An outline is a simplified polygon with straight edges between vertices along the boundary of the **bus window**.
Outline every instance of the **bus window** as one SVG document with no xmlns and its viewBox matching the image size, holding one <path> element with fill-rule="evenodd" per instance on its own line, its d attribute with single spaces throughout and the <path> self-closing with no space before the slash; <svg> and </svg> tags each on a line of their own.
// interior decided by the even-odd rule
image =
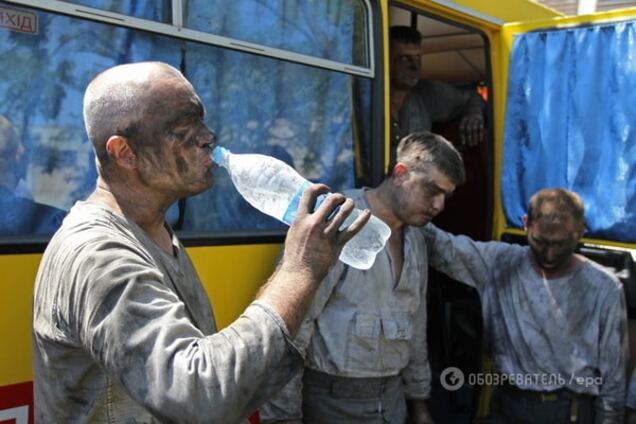
<svg viewBox="0 0 636 424">
<path fill-rule="evenodd" d="M 116 63 L 140 60 L 160 60 L 179 66 L 179 42 L 164 37 L 73 18 L 66 16 L 23 8 L 18 9 L 5 3 L 0 3 L 4 13 L 29 18 L 33 24 L 32 31 L 27 32 L 11 27 L 0 28 L 0 54 L 10 65 L 0 69 L 0 113 L 11 122 L 24 149 L 20 196 L 32 198 L 35 202 L 67 211 L 75 201 L 86 196 L 94 188 L 96 174 L 92 152 L 83 128 L 82 107 L 83 92 L 89 80 L 98 72 Z M 24 216 L 28 208 L 21 203 L 16 203 L 11 207 L 3 209 L 0 214 Z M 21 235 L 39 234 L 36 228 L 20 227 Z M 51 234 L 57 227 L 49 227 L 46 232 Z M 8 231 L 1 231 L 0 235 L 7 235 Z"/>
<path fill-rule="evenodd" d="M 368 21 L 366 8 L 362 0 L 334 0 L 311 2 L 299 0 L 270 0 L 266 2 L 255 0 L 234 0 L 230 3 L 226 0 L 190 0 L 185 2 L 184 27 L 253 43 L 257 43 L 276 48 L 343 63 L 365 67 L 369 67 L 368 39 L 363 36 Z"/>
<path fill-rule="evenodd" d="M 312 67 L 200 45 L 188 43 L 185 48 L 186 54 L 185 66 L 186 74 L 202 97 L 203 103 L 208 106 L 207 124 L 217 132 L 219 143 L 228 146 L 235 152 L 256 152 L 274 156 L 293 166 L 303 175 L 312 181 L 327 183 L 334 191 L 349 188 L 355 185 L 354 164 L 354 134 L 351 120 L 354 113 L 351 102 L 354 84 L 368 92 L 370 88 L 370 80 Z M 216 231 L 261 230 L 279 228 L 283 225 L 257 211 L 247 204 L 233 187 L 224 169 L 216 169 L 216 183 L 219 189 L 208 191 L 186 201 L 182 231 Z M 369 116 L 370 104 L 362 104 L 361 114 Z M 359 125 L 368 125 L 368 120 L 362 120 Z"/>
<path fill-rule="evenodd" d="M 299 9 L 298 25 L 307 26 L 311 11 L 312 27 L 337 28 L 321 47 L 304 53 L 321 54 L 333 43 L 339 45 L 338 62 L 331 55 L 329 66 L 319 65 L 310 57 L 262 46 L 257 54 L 248 49 L 228 49 L 226 42 L 215 44 L 208 34 L 189 32 L 186 38 L 180 30 L 167 24 L 130 19 L 125 26 L 117 26 L 96 12 L 78 11 L 75 17 L 65 6 L 60 14 L 49 5 L 47 11 L 0 1 L 0 11 L 6 16 L 15 16 L 16 25 L 0 26 L 0 54 L 11 66 L 0 68 L 0 112 L 13 126 L 25 153 L 21 189 L 36 202 L 67 211 L 74 202 L 85 197 L 94 187 L 96 175 L 93 153 L 83 127 L 82 99 L 85 86 L 99 72 L 118 63 L 158 60 L 176 66 L 192 82 L 207 108 L 206 122 L 217 134 L 219 142 L 235 152 L 253 152 L 271 155 L 289 163 L 311 181 L 327 183 L 334 191 L 352 187 L 359 180 L 356 151 L 371 152 L 359 147 L 370 143 L 371 86 L 373 80 L 360 74 L 372 74 L 370 68 L 348 72 L 346 66 L 357 61 L 356 54 L 369 38 L 354 0 L 346 7 L 335 1 L 326 2 L 330 7 L 315 10 Z M 190 199 L 183 199 L 169 211 L 170 222 L 186 236 L 209 237 L 221 232 L 258 235 L 262 231 L 274 231 L 280 235 L 281 224 L 251 208 L 232 187 L 224 170 L 216 169 L 217 188 Z M 85 0 L 82 5 L 164 21 L 167 15 L 165 1 L 153 9 L 154 1 L 119 2 Z M 241 16 L 241 28 L 250 28 L 252 34 L 270 34 L 273 40 L 286 40 L 281 34 L 290 29 L 292 16 L 281 20 L 279 12 L 265 16 Z M 195 13 L 189 22 L 203 22 L 212 9 L 195 2 L 187 2 L 189 11 Z M 239 2 L 218 4 L 218 9 L 231 16 L 240 13 Z M 27 235 L 39 233 L 26 227 L 20 234 Z M 21 215 L 15 207 L 0 212 Z M 294 48 L 290 42 L 277 48 Z M 223 20 L 219 31 L 231 22 Z"/>
</svg>

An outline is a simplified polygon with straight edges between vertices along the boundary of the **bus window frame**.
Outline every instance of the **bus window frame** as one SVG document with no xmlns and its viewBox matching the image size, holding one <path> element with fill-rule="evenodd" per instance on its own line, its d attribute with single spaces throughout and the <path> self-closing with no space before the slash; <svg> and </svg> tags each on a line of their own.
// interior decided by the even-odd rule
<svg viewBox="0 0 636 424">
<path fill-rule="evenodd" d="M 263 56 L 281 60 L 354 75 L 371 78 L 375 78 L 375 56 L 369 52 L 373 52 L 374 29 L 371 23 L 373 19 L 372 10 L 368 0 L 359 0 L 366 6 L 367 16 L 368 51 L 369 67 L 361 67 L 284 50 L 207 33 L 179 26 L 183 20 L 183 3 L 179 0 L 172 0 L 173 24 L 168 24 L 134 17 L 104 10 L 87 7 L 57 0 L 3 0 L 8 3 L 40 9 L 45 11 L 128 28 L 210 45 Z"/>
</svg>

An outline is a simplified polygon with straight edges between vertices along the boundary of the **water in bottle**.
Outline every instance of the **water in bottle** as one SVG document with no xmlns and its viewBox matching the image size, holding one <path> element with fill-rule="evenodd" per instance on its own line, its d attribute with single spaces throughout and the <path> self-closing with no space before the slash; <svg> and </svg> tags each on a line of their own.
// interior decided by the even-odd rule
<svg viewBox="0 0 636 424">
<path fill-rule="evenodd" d="M 277 159 L 269 156 L 258 154 L 235 154 L 218 145 L 213 152 L 213 161 L 227 170 L 233 183 L 241 195 L 253 206 L 263 212 L 289 225 L 293 222 L 302 194 L 311 183 L 295 171 L 292 167 Z M 339 258 L 342 262 L 359 269 L 368 269 L 373 265 L 377 253 L 382 250 L 391 233 L 390 229 L 383 221 L 372 215 L 366 225 L 344 246 Z M 361 212 L 356 207 L 343 223 L 341 229 L 345 228 L 353 222 Z M 324 198 L 318 200 L 316 208 Z"/>
</svg>

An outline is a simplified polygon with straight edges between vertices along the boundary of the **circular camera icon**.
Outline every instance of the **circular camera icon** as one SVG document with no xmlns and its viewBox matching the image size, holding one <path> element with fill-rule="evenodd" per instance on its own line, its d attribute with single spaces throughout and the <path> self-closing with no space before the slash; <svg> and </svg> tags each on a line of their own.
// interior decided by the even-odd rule
<svg viewBox="0 0 636 424">
<path fill-rule="evenodd" d="M 459 389 L 465 382 L 465 378 L 463 372 L 459 368 L 453 367 L 448 367 L 442 371 L 440 377 L 440 381 L 443 388 L 449 391 L 455 391 Z"/>
</svg>

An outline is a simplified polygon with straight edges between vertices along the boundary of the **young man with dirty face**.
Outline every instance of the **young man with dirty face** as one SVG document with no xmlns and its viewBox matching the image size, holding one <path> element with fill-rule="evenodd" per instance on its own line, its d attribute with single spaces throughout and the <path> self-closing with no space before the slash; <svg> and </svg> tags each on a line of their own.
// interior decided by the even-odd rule
<svg viewBox="0 0 636 424">
<path fill-rule="evenodd" d="M 343 245 L 363 226 L 370 214 L 367 210 L 345 231 L 338 228 L 354 207 L 352 201 L 341 195 L 331 195 L 315 213 L 309 213 L 318 195 L 329 190 L 323 185 L 310 186 L 302 197 L 296 222 L 289 229 L 284 257 L 279 267 L 248 308 L 234 323 L 217 334 L 211 305 L 187 253 L 165 220 L 165 212 L 176 200 L 202 192 L 213 185 L 211 149 L 215 144 L 214 134 L 204 125 L 204 108 L 189 82 L 175 69 L 163 63 L 151 62 L 116 66 L 101 73 L 88 85 L 84 100 L 84 114 L 87 132 L 95 151 L 99 175 L 94 192 L 85 200 L 76 203 L 45 251 L 37 277 L 34 302 L 33 343 L 36 420 L 40 422 L 178 422 L 189 423 L 206 422 L 239 423 L 290 379 L 302 362 L 291 342 L 317 287 L 338 256 Z M 325 219 L 340 205 L 332 220 Z"/>
<path fill-rule="evenodd" d="M 274 398 L 261 409 L 263 422 L 316 424 L 329 423 L 401 423 L 432 424 L 426 401 L 431 392 L 431 376 L 427 352 L 426 328 L 427 316 L 426 300 L 428 273 L 426 246 L 421 228 L 443 210 L 447 199 L 465 179 L 463 163 L 459 152 L 444 137 L 428 132 L 409 134 L 397 147 L 397 161 L 390 175 L 376 188 L 365 188 L 346 192 L 360 208 L 368 208 L 391 228 L 391 235 L 384 250 L 379 252 L 371 269 L 364 271 L 351 268 L 339 263 L 332 268 L 320 288 L 301 328 L 295 343 L 305 352 L 305 369 Z"/>
<path fill-rule="evenodd" d="M 495 392 L 491 404 L 491 416 L 494 423 L 621 423 L 625 392 L 626 342 L 626 313 L 622 286 L 615 276 L 575 251 L 584 231 L 584 204 L 576 193 L 558 188 L 538 191 L 530 200 L 527 215 L 524 219 L 528 245 L 523 246 L 497 242 L 476 242 L 464 236 L 454 236 L 429 225 L 425 229 L 430 265 L 453 278 L 476 288 L 480 294 L 484 324 L 484 343 L 494 363 Z"/>
</svg>

